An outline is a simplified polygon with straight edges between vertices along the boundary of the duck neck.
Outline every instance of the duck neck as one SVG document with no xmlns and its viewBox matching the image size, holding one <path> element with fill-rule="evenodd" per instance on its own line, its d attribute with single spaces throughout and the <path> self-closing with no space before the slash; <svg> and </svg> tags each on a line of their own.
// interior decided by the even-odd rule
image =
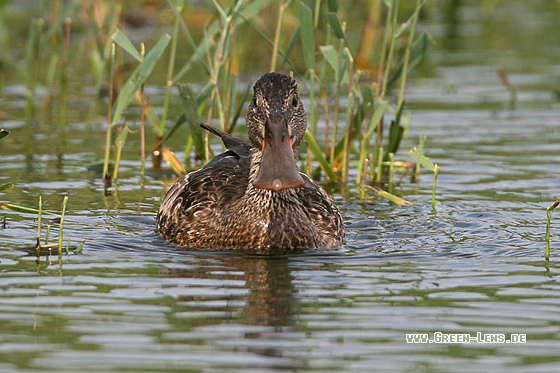
<svg viewBox="0 0 560 373">
<path fill-rule="evenodd" d="M 260 169 L 260 165 L 262 157 L 262 151 L 253 146 L 252 150 L 251 151 L 251 160 L 249 178 L 249 183 L 248 188 L 257 189 L 253 187 L 253 181 L 256 180 L 258 173 Z"/>
</svg>

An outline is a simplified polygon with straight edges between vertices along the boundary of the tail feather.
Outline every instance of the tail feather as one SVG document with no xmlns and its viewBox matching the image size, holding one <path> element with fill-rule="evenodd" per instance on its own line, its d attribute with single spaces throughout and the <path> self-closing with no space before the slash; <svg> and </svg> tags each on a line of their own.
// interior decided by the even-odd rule
<svg viewBox="0 0 560 373">
<path fill-rule="evenodd" d="M 228 133 L 215 127 L 202 123 L 201 122 L 200 126 L 215 135 L 220 137 L 226 148 L 235 152 L 239 155 L 246 155 L 250 152 L 251 146 L 248 142 L 235 137 Z"/>
</svg>

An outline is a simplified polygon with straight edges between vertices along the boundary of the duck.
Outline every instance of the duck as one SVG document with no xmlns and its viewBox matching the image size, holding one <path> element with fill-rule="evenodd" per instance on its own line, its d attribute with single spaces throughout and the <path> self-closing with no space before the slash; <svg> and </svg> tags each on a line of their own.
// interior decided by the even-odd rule
<svg viewBox="0 0 560 373">
<path fill-rule="evenodd" d="M 308 176 L 298 170 L 299 148 L 307 127 L 307 114 L 298 93 L 297 81 L 290 76 L 272 71 L 260 77 L 253 86 L 254 95 L 247 109 L 246 118 L 248 142 L 212 126 L 201 124 L 204 129 L 221 138 L 226 150 L 215 157 L 203 167 L 182 177 L 171 186 L 162 200 L 156 219 L 156 227 L 161 236 L 172 243 L 194 250 L 228 251 L 255 254 L 279 254 L 299 252 L 309 249 L 338 249 L 345 243 L 345 231 L 341 213 L 331 197 L 323 188 Z"/>
</svg>

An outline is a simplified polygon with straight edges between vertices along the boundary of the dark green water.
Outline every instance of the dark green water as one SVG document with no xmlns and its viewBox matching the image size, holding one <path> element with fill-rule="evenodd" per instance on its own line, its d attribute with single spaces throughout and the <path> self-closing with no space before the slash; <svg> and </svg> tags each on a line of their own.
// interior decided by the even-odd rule
<svg viewBox="0 0 560 373">
<path fill-rule="evenodd" d="M 34 244 L 37 224 L 32 215 L 2 211 L 6 224 L 0 231 L 0 371 L 98 372 L 102 371 L 191 372 L 374 372 L 556 372 L 560 363 L 560 268 L 558 219 L 553 215 L 551 262 L 547 268 L 544 261 L 546 209 L 560 194 L 560 33 L 560 5 L 556 2 L 502 1 L 486 13 L 478 2 L 463 2 L 452 17 L 445 11 L 451 1 L 430 8 L 420 26 L 432 35 L 437 44 L 408 88 L 407 103 L 412 110 L 410 132 L 403 149 L 413 147 L 419 135 L 428 135 L 426 153 L 441 166 L 436 209 L 431 208 L 431 174 L 422 173 L 419 187 L 405 182 L 398 191 L 415 206 L 397 208 L 384 201 L 365 205 L 352 197 L 336 196 L 347 224 L 348 244 L 338 253 L 265 258 L 215 253 L 192 253 L 168 244 L 154 233 L 155 214 L 170 175 L 149 175 L 143 188 L 140 182 L 136 137 L 131 135 L 117 187 L 106 197 L 99 175 L 86 170 L 86 165 L 103 157 L 104 129 L 101 118 L 89 125 L 86 120 L 91 94 L 87 83 L 71 100 L 66 145 L 45 112 L 39 109 L 33 127 L 20 120 L 25 106 L 24 87 L 7 80 L 0 108 L 14 117 L 0 119 L 0 126 L 12 132 L 0 142 L 0 184 L 11 180 L 16 188 L 0 194 L 1 201 L 36 206 L 40 194 L 48 210 L 59 210 L 63 195 L 70 196 L 64 234 L 74 245 L 86 239 L 82 254 L 45 258 L 38 263 L 33 251 L 24 249 Z M 406 343 L 407 333 L 427 333 L 432 340 L 435 333 L 526 335 L 526 343 Z M 517 91 L 517 101 L 512 109 L 509 92 L 495 72 L 502 68 Z"/>
</svg>

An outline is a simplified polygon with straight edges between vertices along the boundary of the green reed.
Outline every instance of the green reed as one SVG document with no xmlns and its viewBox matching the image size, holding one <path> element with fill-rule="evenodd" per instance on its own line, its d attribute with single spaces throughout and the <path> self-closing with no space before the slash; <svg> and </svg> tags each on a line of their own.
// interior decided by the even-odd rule
<svg viewBox="0 0 560 373">
<path fill-rule="evenodd" d="M 135 98 L 135 94 L 139 91 L 149 76 L 165 50 L 170 41 L 171 37 L 167 34 L 162 36 L 151 50 L 144 56 L 138 52 L 126 35 L 119 30 L 112 35 L 112 39 L 139 62 L 138 65 L 121 89 L 115 101 L 114 109 L 112 103 L 110 103 L 108 109 L 108 123 L 106 139 L 105 159 L 104 164 L 103 175 L 108 175 L 108 162 L 110 154 L 111 132 L 114 126 L 120 122 L 125 110 Z M 122 149 L 126 141 L 126 130 L 120 131 L 116 139 L 116 148 L 115 163 L 113 175 L 113 180 L 116 180 L 118 176 L 118 166 Z M 112 46 L 111 53 L 111 77 L 110 81 L 112 85 L 113 81 L 114 64 L 116 52 Z M 114 91 L 111 85 L 110 94 Z M 159 126 L 151 122 L 155 127 Z M 141 100 L 143 103 L 144 99 L 142 96 Z M 110 102 L 113 100 L 110 95 Z"/>
<path fill-rule="evenodd" d="M 67 203 L 68 201 L 68 196 L 64 196 L 62 204 L 61 214 L 60 221 L 59 229 L 58 246 L 58 253 L 59 263 L 61 267 L 62 250 L 63 232 L 65 216 Z"/>
<path fill-rule="evenodd" d="M 13 184 L 11 182 L 7 182 L 9 183 L 0 184 L 0 192 L 13 188 Z M 0 128 L 0 139 L 1 139 L 9 135 L 10 132 L 2 128 L 1 130 Z"/>
<path fill-rule="evenodd" d="M 42 196 L 39 196 L 38 212 L 38 216 L 37 220 L 38 224 L 37 232 L 36 249 L 39 253 L 38 252 L 38 256 L 40 256 L 40 249 L 41 235 L 43 210 Z"/>
<path fill-rule="evenodd" d="M 36 241 L 34 247 L 38 260 L 42 254 L 42 250 L 46 250 L 57 249 L 59 263 L 61 263 L 61 257 L 63 252 L 62 247 L 66 211 L 68 200 L 68 196 L 64 196 L 61 207 L 61 215 L 45 211 L 42 196 L 39 196 L 38 207 L 37 209 L 10 203 L 0 203 L 0 208 L 6 210 L 26 214 L 37 215 L 37 232 Z M 42 239 L 43 223 L 45 215 L 47 215 L 51 218 L 51 222 L 58 222 L 59 230 L 58 242 L 54 244 L 49 244 L 51 225 L 47 223 L 46 231 L 44 241 Z M 70 250 L 70 239 L 68 239 L 68 243 L 66 247 L 66 253 L 68 254 Z M 79 251 L 81 251 L 84 243 L 83 241 L 78 246 Z M 76 253 L 76 250 L 72 251 Z"/>
<path fill-rule="evenodd" d="M 115 43 L 111 43 L 111 47 L 109 67 L 109 99 L 107 113 L 107 120 L 106 137 L 103 168 L 102 175 L 106 182 L 106 187 L 108 186 L 107 183 L 108 177 L 109 163 L 111 144 L 111 140 L 112 128 L 111 123 L 113 112 L 113 104 L 114 84 L 115 68 L 116 50 Z"/>
<path fill-rule="evenodd" d="M 37 82 L 37 72 L 39 49 L 40 36 L 43 23 L 43 19 L 33 19 L 30 24 L 29 29 L 29 33 L 27 41 L 25 54 L 26 68 L 25 70 L 27 90 L 26 119 L 29 120 L 33 117 L 34 111 L 34 101 Z"/>
<path fill-rule="evenodd" d="M 62 102 L 65 109 L 67 96 L 64 92 L 69 73 L 60 61 L 68 61 L 70 21 L 80 19 L 76 15 L 80 10 L 89 13 L 105 9 L 106 19 L 84 23 L 94 47 L 90 55 L 95 87 L 99 90 L 104 79 L 110 83 L 103 174 L 107 181 L 116 180 L 127 135 L 137 136 L 123 124 L 128 116 L 127 109 L 135 99 L 140 103 L 141 175 L 145 174 L 146 140 L 144 121 L 148 122 L 155 137 L 152 153 L 153 166 L 158 169 L 161 156 L 173 164 L 177 173 L 185 172 L 167 147 L 168 140 L 181 128 L 189 135 L 185 144 L 185 163 L 188 168 L 196 167 L 208 161 L 211 155 L 207 135 L 198 125 L 200 119 L 208 123 L 217 119 L 221 128 L 227 131 L 234 129 L 250 94 L 250 84 L 244 94 L 239 96 L 240 50 L 260 44 L 270 51 L 268 59 L 259 64 L 261 69 L 286 70 L 298 79 L 302 92 L 308 93 L 309 131 L 304 135 L 308 147 L 304 168 L 316 177 L 322 177 L 347 185 L 352 169 L 356 170 L 355 184 L 364 193 L 371 190 L 366 185 L 392 190 L 395 176 L 401 172 L 399 151 L 405 132 L 402 122 L 406 115 L 406 87 L 410 72 L 427 52 L 431 43 L 427 35 L 416 31 L 423 0 L 412 3 L 395 0 L 373 0 L 361 4 L 370 12 L 380 12 L 385 16 L 383 30 L 374 36 L 373 57 L 365 63 L 357 58 L 363 45 L 357 45 L 348 35 L 357 35 L 356 23 L 343 19 L 349 11 L 336 0 L 316 0 L 312 2 L 297 0 L 234 0 L 227 2 L 208 0 L 209 19 L 202 30 L 203 36 L 195 41 L 194 30 L 184 21 L 190 4 L 182 0 L 169 0 L 162 7 L 173 12 L 170 35 L 162 35 L 146 54 L 143 43 L 135 47 L 118 21 L 121 11 L 120 2 L 106 1 L 90 4 L 54 2 L 58 6 L 51 17 L 58 30 L 63 30 L 65 43 L 60 54 L 51 54 L 47 76 L 48 85 L 58 78 L 63 89 Z M 28 117 L 32 115 L 32 100 L 37 78 L 38 45 L 41 39 L 42 20 L 31 22 L 26 52 L 28 97 Z M 165 64 L 165 90 L 160 116 L 150 104 L 143 87 L 157 64 Z M 118 61 L 123 52 L 134 58 L 136 66 L 122 86 L 117 81 L 121 73 Z M 183 106 L 183 113 L 171 124 L 167 123 L 171 99 L 178 92 Z M 204 77 L 202 88 L 196 91 L 184 79 L 187 73 Z M 318 143 L 319 117 L 325 120 L 324 145 Z M 179 63 L 178 50 L 185 47 L 190 49 L 187 60 Z M 440 166 L 427 164 L 434 174 L 433 204 L 435 202 L 435 182 Z M 428 159 L 420 147 L 420 153 L 414 151 L 409 155 L 420 154 L 424 167 Z M 114 166 L 112 176 L 108 176 L 112 149 Z M 57 31 L 50 24 L 45 37 Z M 56 66 L 64 67 L 58 75 L 53 73 Z M 62 123 L 66 122 L 65 111 L 61 111 Z M 193 153 L 196 164 L 188 165 Z M 114 138 L 112 133 L 116 128 L 119 133 Z M 247 61 L 254 61 L 252 52 Z"/>
<path fill-rule="evenodd" d="M 180 0 L 174 5 L 176 12 L 179 16 L 175 17 L 172 36 L 171 37 L 171 43 L 170 52 L 168 60 L 167 74 L 165 88 L 166 86 L 163 107 L 163 112 L 158 129 L 158 137 L 163 137 L 165 130 L 170 99 L 173 82 L 174 69 L 176 57 L 180 19 L 180 15 L 184 5 L 184 0 Z"/>
<path fill-rule="evenodd" d="M 560 205 L 560 200 L 556 200 L 552 205 L 547 208 L 547 220 L 546 231 L 546 235 L 545 239 L 546 239 L 545 259 L 548 264 L 550 252 L 550 235 L 551 219 L 551 215 L 553 210 Z"/>
<path fill-rule="evenodd" d="M 436 195 L 437 179 L 440 169 L 439 165 L 435 164 L 426 156 L 425 156 L 421 150 L 415 147 L 407 153 L 413 158 L 420 164 L 431 171 L 432 171 L 433 175 L 432 199 L 432 206 L 435 207 L 436 200 L 435 199 Z"/>
</svg>

